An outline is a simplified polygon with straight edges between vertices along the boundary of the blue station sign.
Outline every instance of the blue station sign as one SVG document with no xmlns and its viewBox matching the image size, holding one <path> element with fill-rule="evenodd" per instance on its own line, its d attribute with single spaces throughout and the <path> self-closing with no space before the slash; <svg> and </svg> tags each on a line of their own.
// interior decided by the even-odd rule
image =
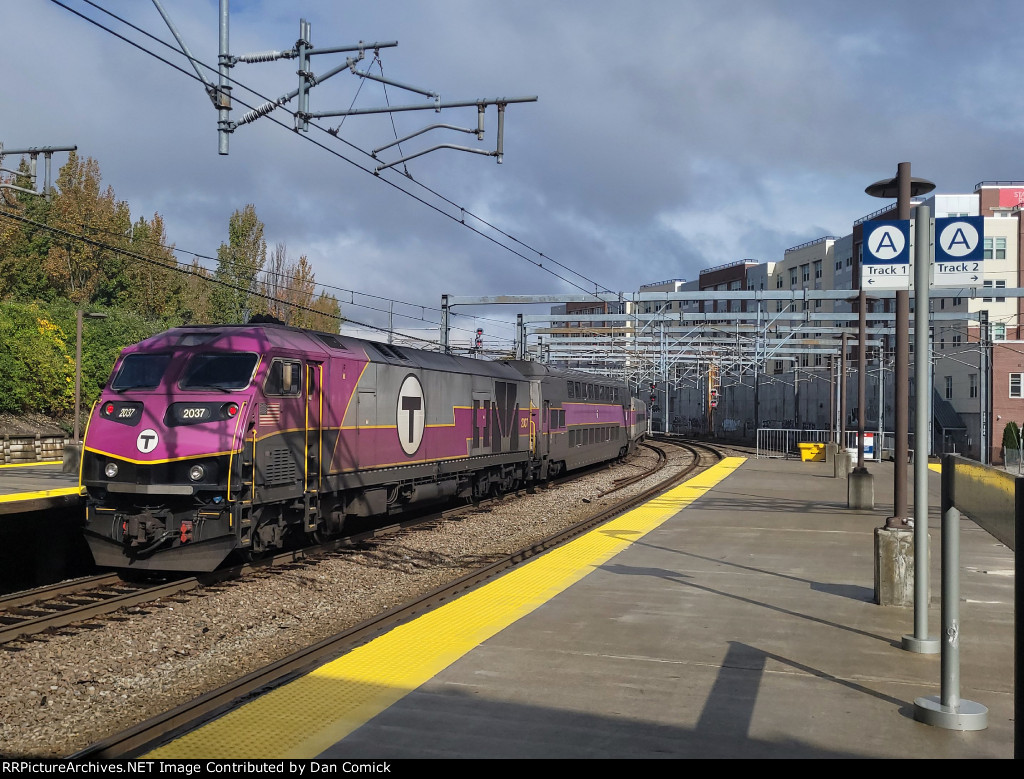
<svg viewBox="0 0 1024 779">
<path fill-rule="evenodd" d="M 935 253 L 932 284 L 938 287 L 979 287 L 983 285 L 984 273 L 984 217 L 979 216 L 971 217 L 944 217 L 935 219 Z"/>
<path fill-rule="evenodd" d="M 861 268 L 861 288 L 866 289 L 906 290 L 910 288 L 910 220 L 874 220 L 863 223 L 863 254 Z"/>
</svg>

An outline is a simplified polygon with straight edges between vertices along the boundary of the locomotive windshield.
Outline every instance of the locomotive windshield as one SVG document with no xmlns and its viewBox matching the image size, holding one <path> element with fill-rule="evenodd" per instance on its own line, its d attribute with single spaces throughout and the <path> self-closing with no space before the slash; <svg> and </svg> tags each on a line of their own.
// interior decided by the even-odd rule
<svg viewBox="0 0 1024 779">
<path fill-rule="evenodd" d="M 251 353 L 211 353 L 195 354 L 188 363 L 184 375 L 179 384 L 180 388 L 196 390 L 206 389 L 233 390 L 245 388 L 249 384 L 258 362 L 258 355 Z"/>
<path fill-rule="evenodd" d="M 121 391 L 129 389 L 151 389 L 158 386 L 171 358 L 171 354 L 133 354 L 125 357 L 117 373 L 111 383 L 111 388 L 116 391 Z"/>
</svg>

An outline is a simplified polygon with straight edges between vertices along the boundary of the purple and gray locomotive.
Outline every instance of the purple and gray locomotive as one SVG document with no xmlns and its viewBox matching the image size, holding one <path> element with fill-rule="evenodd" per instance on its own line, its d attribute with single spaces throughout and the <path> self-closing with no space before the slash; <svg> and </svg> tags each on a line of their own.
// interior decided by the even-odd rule
<svg viewBox="0 0 1024 779">
<path fill-rule="evenodd" d="M 91 416 L 84 440 L 80 482 L 87 491 L 86 537 L 98 566 L 151 572 L 214 570 L 233 553 L 251 557 L 282 547 L 289 536 L 302 533 L 318 538 L 340 533 L 348 518 L 398 514 L 413 507 L 454 498 L 477 498 L 546 479 L 575 468 L 624 456 L 646 432 L 646 410 L 622 382 L 522 361 L 490 362 L 271 324 L 175 328 L 124 349 Z"/>
</svg>

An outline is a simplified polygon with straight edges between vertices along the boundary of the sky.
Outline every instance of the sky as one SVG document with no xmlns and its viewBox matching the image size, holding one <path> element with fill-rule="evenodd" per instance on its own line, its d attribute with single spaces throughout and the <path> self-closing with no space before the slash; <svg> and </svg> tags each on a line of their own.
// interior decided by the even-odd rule
<svg viewBox="0 0 1024 779">
<path fill-rule="evenodd" d="M 441 296 L 558 295 L 606 290 L 629 293 L 648 282 L 697 278 L 702 269 L 742 260 L 779 261 L 787 248 L 828 235 L 845 236 L 855 220 L 886 205 L 863 190 L 910 161 L 912 175 L 935 181 L 937 193 L 970 193 L 981 180 L 1023 180 L 1024 93 L 1019 84 L 1018 4 L 1009 2 L 765 0 L 636 0 L 630 4 L 605 0 L 377 0 L 230 0 L 230 54 L 292 49 L 305 19 L 315 49 L 397 41 L 354 64 L 357 69 L 438 95 L 442 103 L 536 97 L 506 106 L 502 158 L 443 148 L 375 173 L 377 167 L 446 143 L 494 152 L 499 118 L 494 104 L 485 109 L 485 137 L 438 127 L 371 156 L 370 152 L 437 123 L 475 130 L 477 110 L 471 107 L 316 118 L 307 134 L 293 131 L 295 100 L 229 135 L 229 155 L 218 155 L 217 113 L 153 3 L 140 0 L 0 0 L 5 37 L 0 49 L 0 140 L 8 149 L 73 145 L 100 164 L 104 184 L 130 205 L 134 219 L 159 213 L 182 262 L 216 256 L 233 212 L 253 203 L 270 247 L 283 243 L 291 260 L 306 254 L 323 289 L 339 297 L 346 318 L 437 338 Z M 311 90 L 312 113 L 426 104 L 434 98 L 343 71 Z M 297 59 L 232 67 L 235 122 L 249 109 L 297 89 Z M 218 0 L 162 0 L 162 5 L 196 60 L 215 68 L 218 54 Z M 456 309 L 454 340 L 465 340 L 480 326 L 489 345 L 509 343 L 516 313 L 538 313 L 538 309 L 491 307 Z M 323 53 L 312 58 L 312 71 L 320 75 L 354 55 Z M 54 175 L 67 156 L 54 154 Z"/>
</svg>

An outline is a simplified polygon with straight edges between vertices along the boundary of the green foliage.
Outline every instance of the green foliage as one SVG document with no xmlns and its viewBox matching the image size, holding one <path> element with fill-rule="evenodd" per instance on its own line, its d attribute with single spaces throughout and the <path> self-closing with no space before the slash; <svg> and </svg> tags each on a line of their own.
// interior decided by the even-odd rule
<svg viewBox="0 0 1024 779">
<path fill-rule="evenodd" d="M 66 300 L 48 305 L 0 302 L 0 411 L 16 414 L 32 412 L 44 414 L 57 419 L 73 416 L 76 341 L 77 335 L 76 308 Z M 166 328 L 169 324 L 162 320 L 148 320 L 133 312 L 111 310 L 101 319 L 83 317 L 81 392 L 83 419 L 107 380 L 114 362 L 122 349 Z"/>
<path fill-rule="evenodd" d="M 1015 421 L 1010 421 L 1004 426 L 1002 446 L 1006 449 L 1017 450 L 1020 446 L 1020 429 L 1018 425 Z"/>
<path fill-rule="evenodd" d="M 68 352 L 66 331 L 52 318 L 51 313 L 36 304 L 0 303 L 0 411 L 11 413 L 37 412 L 60 418 L 73 407 L 74 351 Z"/>
<path fill-rule="evenodd" d="M 243 210 L 234 212 L 229 222 L 229 242 L 220 246 L 218 250 L 218 265 L 213 277 L 218 283 L 211 294 L 213 309 L 222 323 L 243 323 L 248 315 L 261 308 L 257 302 L 257 279 L 266 262 L 267 248 L 264 236 L 264 225 L 256 216 L 254 204 L 247 204 Z"/>
</svg>

